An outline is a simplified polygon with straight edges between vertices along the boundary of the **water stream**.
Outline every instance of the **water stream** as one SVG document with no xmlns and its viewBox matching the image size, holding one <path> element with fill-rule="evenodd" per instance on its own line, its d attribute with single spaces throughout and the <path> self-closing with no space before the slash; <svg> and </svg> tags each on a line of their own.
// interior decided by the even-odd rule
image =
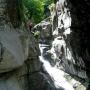
<svg viewBox="0 0 90 90">
<path fill-rule="evenodd" d="M 41 56 L 39 56 L 41 62 L 43 63 L 43 67 L 46 71 L 51 77 L 54 82 L 54 86 L 55 84 L 56 88 L 60 88 L 61 86 L 64 90 L 75 90 L 71 84 L 65 79 L 64 74 L 65 74 L 64 71 L 61 70 L 56 67 L 51 65 L 49 61 L 49 60 L 46 59 L 44 55 L 46 52 L 44 52 L 44 49 L 48 47 L 48 45 L 44 44 L 39 44 L 40 52 L 41 52 Z M 60 89 L 60 90 L 61 90 L 62 89 Z"/>
</svg>

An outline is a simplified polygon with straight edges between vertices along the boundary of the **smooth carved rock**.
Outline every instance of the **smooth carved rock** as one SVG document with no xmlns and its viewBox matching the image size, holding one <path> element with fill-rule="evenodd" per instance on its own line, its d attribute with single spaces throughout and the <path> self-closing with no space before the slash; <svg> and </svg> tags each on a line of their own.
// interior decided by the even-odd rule
<svg viewBox="0 0 90 90">
<path fill-rule="evenodd" d="M 20 36 L 25 37 L 15 32 L 10 32 L 6 31 L 8 32 L 0 31 L 0 43 L 2 44 L 1 49 L 3 49 L 2 58 L 0 61 L 0 73 L 9 71 L 16 68 L 21 66 L 27 58 L 28 54 L 28 48 L 27 50 L 28 46 L 27 38 L 25 39 L 22 40 L 24 41 L 21 40 Z M 25 43 L 22 43 L 23 41 Z"/>
</svg>

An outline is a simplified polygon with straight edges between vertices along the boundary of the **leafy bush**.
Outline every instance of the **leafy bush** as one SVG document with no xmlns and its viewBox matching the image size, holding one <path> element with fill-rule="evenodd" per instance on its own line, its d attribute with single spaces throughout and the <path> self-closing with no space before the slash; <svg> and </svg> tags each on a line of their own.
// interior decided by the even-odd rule
<svg viewBox="0 0 90 90">
<path fill-rule="evenodd" d="M 25 8 L 27 9 L 26 14 L 27 18 L 31 20 L 35 23 L 37 23 L 41 21 L 44 17 L 43 18 L 43 13 L 44 7 L 43 6 L 43 2 L 42 2 L 39 0 L 23 0 Z"/>
<path fill-rule="evenodd" d="M 45 18 L 44 11 L 45 7 L 44 9 L 45 4 L 47 7 L 54 1 L 52 0 L 23 0 L 23 2 L 25 10 L 25 15 L 26 19 L 29 19 L 36 24 L 37 23 L 38 23 Z"/>
</svg>

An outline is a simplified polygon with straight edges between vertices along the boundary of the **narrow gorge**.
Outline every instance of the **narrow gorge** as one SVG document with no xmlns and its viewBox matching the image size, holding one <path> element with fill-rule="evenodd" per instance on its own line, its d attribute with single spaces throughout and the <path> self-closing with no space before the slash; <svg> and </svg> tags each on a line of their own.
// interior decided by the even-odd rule
<svg viewBox="0 0 90 90">
<path fill-rule="evenodd" d="M 0 0 L 0 90 L 90 90 L 90 61 L 89 59 L 90 55 L 90 51 L 89 47 L 90 43 L 89 29 L 90 19 L 90 1 L 86 0 L 55 0 L 49 8 L 49 11 L 46 11 L 46 13 L 47 17 L 39 23 L 35 25 L 34 26 L 31 31 L 29 30 L 28 29 L 23 17 L 25 17 L 22 4 L 22 0 Z"/>
</svg>

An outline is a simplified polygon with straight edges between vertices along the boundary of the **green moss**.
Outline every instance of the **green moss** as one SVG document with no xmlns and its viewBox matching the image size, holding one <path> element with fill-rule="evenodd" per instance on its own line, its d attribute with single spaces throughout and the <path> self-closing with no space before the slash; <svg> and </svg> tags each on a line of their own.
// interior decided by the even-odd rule
<svg viewBox="0 0 90 90">
<path fill-rule="evenodd" d="M 34 34 L 34 37 L 38 39 L 39 39 L 40 35 L 40 31 L 36 31 Z"/>
</svg>

